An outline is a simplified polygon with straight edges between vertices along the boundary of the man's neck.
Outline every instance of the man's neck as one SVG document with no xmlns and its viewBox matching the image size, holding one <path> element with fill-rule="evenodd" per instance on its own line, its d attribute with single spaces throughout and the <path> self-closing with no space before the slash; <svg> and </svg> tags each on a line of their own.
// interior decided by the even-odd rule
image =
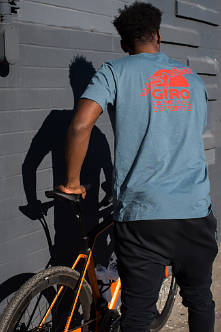
<svg viewBox="0 0 221 332">
<path fill-rule="evenodd" d="M 129 55 L 133 55 L 143 53 L 147 53 L 151 54 L 160 52 L 161 35 L 160 30 L 158 30 L 154 37 L 153 41 L 152 42 L 148 42 L 144 44 L 142 43 L 135 43 L 133 47 L 127 46 L 127 45 L 122 39 L 121 42 L 121 46 L 124 52 L 129 53 Z"/>
<path fill-rule="evenodd" d="M 158 44 L 154 45 L 156 44 L 147 44 L 143 45 L 137 44 L 134 48 L 130 48 L 128 53 L 130 54 L 128 55 L 133 55 L 143 53 L 147 53 L 151 54 L 156 53 L 160 51 L 160 48 Z"/>
</svg>

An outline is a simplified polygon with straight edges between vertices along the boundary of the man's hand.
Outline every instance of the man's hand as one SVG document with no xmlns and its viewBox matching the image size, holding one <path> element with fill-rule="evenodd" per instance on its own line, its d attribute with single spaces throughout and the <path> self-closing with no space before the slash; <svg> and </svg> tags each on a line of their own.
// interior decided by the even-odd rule
<svg viewBox="0 0 221 332">
<path fill-rule="evenodd" d="M 86 194 L 86 189 L 81 185 L 77 186 L 79 187 L 73 188 L 68 188 L 63 185 L 59 185 L 55 186 L 54 190 L 56 190 L 64 192 L 68 194 L 74 194 L 81 195 L 83 199 L 85 198 Z"/>
</svg>

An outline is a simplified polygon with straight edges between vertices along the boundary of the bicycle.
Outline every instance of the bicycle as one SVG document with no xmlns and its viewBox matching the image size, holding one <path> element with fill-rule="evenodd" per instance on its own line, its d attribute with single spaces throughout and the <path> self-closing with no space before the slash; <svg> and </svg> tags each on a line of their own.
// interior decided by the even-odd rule
<svg viewBox="0 0 221 332">
<path fill-rule="evenodd" d="M 120 279 L 110 284 L 112 297 L 109 303 L 101 296 L 96 277 L 92 254 L 97 236 L 113 224 L 113 214 L 104 219 L 104 221 L 87 233 L 80 205 L 81 195 L 67 194 L 55 190 L 44 192 L 48 198 L 57 198 L 68 202 L 73 206 L 78 222 L 81 234 L 82 242 L 82 248 L 72 267 L 57 266 L 48 268 L 37 274 L 28 280 L 15 294 L 4 311 L 0 319 L 0 332 L 81 332 L 91 331 L 102 332 L 120 331 L 120 294 L 121 288 Z M 175 279 L 170 270 L 166 266 L 165 277 L 161 289 L 157 306 L 157 315 L 155 320 L 151 326 L 151 332 L 157 332 L 163 327 L 171 312 L 174 303 L 177 290 L 177 285 Z M 80 274 L 75 268 L 83 259 L 83 265 Z M 87 272 L 89 283 L 85 278 Z M 85 186 L 87 190 L 90 186 Z"/>
</svg>

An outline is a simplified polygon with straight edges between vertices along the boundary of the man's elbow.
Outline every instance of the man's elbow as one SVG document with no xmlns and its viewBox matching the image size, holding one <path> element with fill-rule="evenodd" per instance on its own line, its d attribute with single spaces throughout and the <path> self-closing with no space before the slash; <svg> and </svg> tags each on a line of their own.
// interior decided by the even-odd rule
<svg viewBox="0 0 221 332">
<path fill-rule="evenodd" d="M 85 122 L 77 122 L 73 121 L 70 126 L 68 131 L 68 135 L 73 137 L 74 136 L 78 136 L 85 135 L 83 136 L 90 134 L 93 127 L 93 124 Z"/>
</svg>

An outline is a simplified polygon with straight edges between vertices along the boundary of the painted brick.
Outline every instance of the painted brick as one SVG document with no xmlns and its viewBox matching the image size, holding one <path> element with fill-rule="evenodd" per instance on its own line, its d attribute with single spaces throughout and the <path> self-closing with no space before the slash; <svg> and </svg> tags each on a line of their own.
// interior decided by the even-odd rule
<svg viewBox="0 0 221 332">
<path fill-rule="evenodd" d="M 19 175 L 15 176 L 6 178 L 0 179 L 0 200 L 7 199 L 19 196 L 21 195 L 21 191 L 23 187 L 22 184 L 22 180 L 21 175 Z"/>
<path fill-rule="evenodd" d="M 217 32 L 218 27 L 216 26 L 209 25 L 202 22 L 197 22 L 185 20 L 185 21 L 190 23 L 191 22 L 195 25 L 198 31 L 200 31 L 201 36 L 202 35 L 206 35 L 208 36 L 217 38 L 218 36 L 218 30 Z"/>
<path fill-rule="evenodd" d="M 210 130 L 211 128 L 212 119 L 213 105 L 214 101 L 209 101 L 207 104 L 207 124 L 210 124 Z"/>
<path fill-rule="evenodd" d="M 23 219 L 24 219 L 23 216 L 21 216 L 9 220 L 5 220 L 1 222 L 0 223 L 0 243 L 7 242 L 22 235 L 22 232 L 24 224 Z"/>
<path fill-rule="evenodd" d="M 60 87 L 64 88 L 66 86 L 68 79 L 68 69 L 62 69 L 42 68 L 24 67 L 21 74 L 21 83 L 22 87 L 29 88 L 42 88 L 40 89 L 47 88 L 56 88 Z"/>
<path fill-rule="evenodd" d="M 207 163 L 211 162 L 215 162 L 215 148 L 207 150 L 205 150 L 205 155 L 206 161 Z"/>
<path fill-rule="evenodd" d="M 116 36 L 117 37 L 113 36 L 112 39 L 113 37 L 113 52 L 120 53 L 124 54 L 125 56 L 125 54 L 121 48 L 120 43 L 120 37 Z"/>
<path fill-rule="evenodd" d="M 217 60 L 216 59 L 212 59 L 207 56 L 205 57 L 200 57 L 202 58 L 188 56 L 187 61 L 188 59 L 188 66 L 189 66 L 194 69 L 197 73 L 202 74 L 204 74 L 217 75 L 219 71 L 219 64 Z"/>
<path fill-rule="evenodd" d="M 21 92 L 17 89 L 13 89 L 5 88 L 0 90 L 0 101 L 1 99 L 0 106 L 0 111 L 3 111 L 8 110 L 6 111 L 22 109 L 23 103 L 22 96 Z"/>
<path fill-rule="evenodd" d="M 176 15 L 178 16 L 185 17 L 188 19 L 193 19 L 210 23 L 215 25 L 219 25 L 219 15 L 218 11 L 202 6 L 201 2 L 197 3 L 186 1 L 188 2 L 181 0 L 176 0 Z"/>
<path fill-rule="evenodd" d="M 126 4 L 126 5 L 130 4 L 134 2 L 133 0 L 122 0 L 120 1 Z M 119 0 L 118 2 L 120 2 Z M 155 1 L 156 0 L 154 0 L 154 1 Z"/>
<path fill-rule="evenodd" d="M 210 188 L 211 192 L 216 194 L 218 195 L 220 191 L 221 181 L 219 174 L 218 173 L 213 181 L 211 179 L 210 184 Z"/>
<path fill-rule="evenodd" d="M 28 254 L 44 249 L 49 247 L 48 246 L 47 240 L 45 235 L 44 230 L 40 230 L 40 231 L 32 233 L 26 236 L 24 236 L 25 249 L 25 253 Z"/>
<path fill-rule="evenodd" d="M 104 52 L 95 52 L 85 51 L 84 50 L 83 55 L 85 55 L 87 59 L 87 61 L 92 61 L 94 68 L 97 69 L 101 66 L 103 62 L 114 59 L 117 59 L 122 57 L 126 55 L 125 54 L 121 52 L 122 53 Z"/>
<path fill-rule="evenodd" d="M 11 111 L 13 112 L 0 112 L 0 133 L 6 133 L 13 132 L 17 132 L 22 130 L 21 116 L 21 112 L 17 111 L 18 112 Z"/>
<path fill-rule="evenodd" d="M 178 58 L 176 57 L 170 57 L 173 59 L 180 62 L 184 65 L 187 66 L 187 59 Z"/>
<path fill-rule="evenodd" d="M 164 13 L 174 14 L 174 0 L 162 0 L 164 1 L 158 0 L 152 0 L 151 3 L 152 4 L 160 9 Z M 123 9 L 125 5 L 131 4 L 134 3 L 134 0 L 123 0 L 119 1 L 113 1 L 113 16 L 119 15 L 118 14 L 118 10 L 119 8 Z M 150 1 L 145 1 L 148 2 Z"/>
<path fill-rule="evenodd" d="M 36 134 L 36 131 L 34 130 L 30 131 L 24 131 L 22 137 L 22 152 L 24 152 L 28 151 L 33 138 Z"/>
<path fill-rule="evenodd" d="M 111 128 L 110 123 L 102 123 L 104 124 L 99 124 L 99 128 L 105 135 L 108 140 L 111 139 L 113 139 L 114 138 L 113 133 L 112 126 Z"/>
<path fill-rule="evenodd" d="M 161 27 L 162 29 L 164 25 L 170 25 L 175 26 L 175 19 L 174 15 L 163 13 L 162 18 Z"/>
<path fill-rule="evenodd" d="M 49 50 L 48 48 L 40 47 L 35 47 L 33 51 L 33 62 L 34 66 L 44 67 L 48 67 L 49 65 Z"/>
<path fill-rule="evenodd" d="M 96 123 L 96 124 L 100 125 L 98 124 L 109 123 L 110 125 L 110 121 L 109 117 L 108 112 L 103 112 L 99 117 Z"/>
<path fill-rule="evenodd" d="M 213 134 L 209 131 L 203 135 L 204 147 L 205 150 L 213 149 L 215 146 L 215 142 L 214 135 L 211 135 Z M 215 151 L 214 149 L 214 153 L 215 155 Z"/>
<path fill-rule="evenodd" d="M 21 174 L 21 164 L 22 158 L 21 154 L 16 154 L 12 155 L 6 156 L 1 156 L 0 159 L 0 166 L 1 164 L 0 171 L 0 178 L 18 175 L 19 174 Z"/>
<path fill-rule="evenodd" d="M 205 35 L 201 35 L 200 38 L 200 46 L 205 48 L 212 49 L 216 49 L 216 38 L 214 37 L 209 36 Z"/>
<path fill-rule="evenodd" d="M 194 46 L 199 46 L 200 44 L 200 35 L 197 31 L 189 29 L 174 26 L 164 24 L 166 25 L 162 25 L 161 31 L 162 39 L 163 42 L 168 42 L 172 43 L 189 45 Z"/>
<path fill-rule="evenodd" d="M 31 110 L 23 111 L 21 114 L 21 118 L 22 126 L 24 130 L 38 130 L 45 119 L 49 114 L 50 112 L 50 110 L 37 110 L 33 109 L 35 110 Z"/>
<path fill-rule="evenodd" d="M 207 57 L 205 56 L 212 58 L 212 59 L 216 59 L 217 57 L 217 50 L 208 49 L 202 48 L 197 48 L 196 51 L 197 51 L 196 55 L 199 57 Z M 194 54 L 188 54 L 191 56 Z"/>
<path fill-rule="evenodd" d="M 215 132 L 215 146 L 217 147 L 221 147 L 221 120 L 220 118 L 216 120 L 214 124 L 213 128 Z"/>
<path fill-rule="evenodd" d="M 24 111 L 25 110 L 30 109 L 44 109 L 48 107 L 49 107 L 49 91 L 51 90 L 45 89 L 24 88 L 20 90 L 19 93 L 22 97 L 23 102 L 22 102 Z"/>
<path fill-rule="evenodd" d="M 44 248 L 44 249 L 38 251 L 31 254 L 27 256 L 27 262 L 25 261 L 23 261 L 24 270 L 27 271 L 33 271 L 36 273 L 37 273 L 45 269 L 50 259 L 50 254 L 48 248 Z"/>
<path fill-rule="evenodd" d="M 113 1 L 113 15 L 114 17 L 118 15 L 119 14 L 118 9 L 123 9 L 125 5 L 128 5 L 129 1 L 127 1 L 127 3 L 124 1 Z"/>
<path fill-rule="evenodd" d="M 162 43 L 161 46 L 161 51 L 165 53 L 167 56 L 172 57 L 176 54 L 176 57 L 181 59 L 185 59 L 186 60 L 189 55 L 193 56 L 197 55 L 197 48 L 193 48 L 187 47 L 189 48 L 180 45 L 166 44 Z"/>
<path fill-rule="evenodd" d="M 44 64 L 48 56 L 46 49 L 41 48 L 42 45 L 47 48 L 52 47 L 60 48 L 64 49 L 81 49 L 107 51 L 112 51 L 112 36 L 94 32 L 89 32 L 73 29 L 59 29 L 56 27 L 44 27 L 38 24 L 34 29 L 30 25 L 30 30 L 28 36 L 24 24 L 19 24 L 20 32 L 20 37 L 21 43 L 25 43 L 22 49 L 22 51 L 24 47 L 30 47 L 30 45 L 36 46 L 38 48 L 34 48 L 31 55 L 33 56 L 36 49 L 36 58 L 39 52 L 41 57 L 46 56 L 42 60 Z M 36 61 L 40 64 L 40 59 L 36 59 Z M 30 44 L 26 46 L 26 44 Z"/>
<path fill-rule="evenodd" d="M 25 255 L 25 245 L 24 240 L 23 242 L 21 238 L 16 238 L 12 240 L 11 240 L 6 243 L 1 244 L 0 253 L 0 264 L 1 264 L 15 260 Z M 4 245 L 4 249 L 3 247 Z"/>
<path fill-rule="evenodd" d="M 219 38 L 217 38 L 217 49 L 220 50 L 221 50 L 221 39 Z"/>
<path fill-rule="evenodd" d="M 217 84 L 217 76 L 213 75 L 209 75 L 199 74 L 199 75 L 205 84 Z"/>
<path fill-rule="evenodd" d="M 48 67 L 49 63 L 49 53 L 50 49 L 47 47 L 36 46 L 28 45 L 20 45 L 20 65 L 25 66 L 45 67 Z"/>
<path fill-rule="evenodd" d="M 74 58 L 74 54 L 76 54 L 76 52 L 76 51 L 73 51 L 73 49 L 52 48 L 50 48 L 49 53 L 50 51 L 49 60 L 49 67 L 53 67 L 68 68 Z M 81 52 L 77 51 L 77 52 L 81 54 Z"/>
<path fill-rule="evenodd" d="M 51 174 L 52 174 L 52 170 L 50 169 L 45 169 L 47 170 L 42 170 L 37 172 L 37 176 L 38 180 L 37 181 L 37 190 L 44 190 L 46 188 L 52 188 L 53 184 L 51 180 L 52 179 Z"/>
<path fill-rule="evenodd" d="M 114 156 L 114 139 L 109 139 L 109 141 L 108 141 L 111 154 L 111 156 Z M 112 162 L 113 164 L 113 161 Z"/>
<path fill-rule="evenodd" d="M 217 85 L 215 84 L 206 84 L 206 89 L 208 93 L 209 99 L 210 100 L 214 100 L 218 99 L 219 90 Z"/>
<path fill-rule="evenodd" d="M 7 247 L 6 247 L 4 243 L 0 243 L 0 266 L 8 261 L 8 251 L 9 251 Z"/>
<path fill-rule="evenodd" d="M 50 5 L 58 7 L 61 7 L 69 9 L 73 9 L 77 11 L 80 11 L 92 13 L 103 15 L 111 16 L 112 14 L 112 1 L 106 0 L 95 0 L 91 1 L 85 0 L 78 1 L 68 0 L 62 0 L 62 5 L 60 0 L 32 0 L 32 2 L 35 2 L 44 4 L 49 6 Z"/>
<path fill-rule="evenodd" d="M 26 45 L 21 44 L 21 37 L 19 36 L 20 43 L 19 48 L 19 62 L 20 66 L 33 66 L 33 55 L 35 48 L 31 45 L 24 44 Z M 21 26 L 20 24 L 19 28 Z M 21 30 L 20 33 L 21 35 Z"/>
<path fill-rule="evenodd" d="M 71 48 L 84 50 L 85 49 L 89 50 L 102 51 L 112 51 L 112 36 L 98 33 L 86 32 L 74 32 L 76 33 L 72 33 L 72 37 L 70 41 Z"/>
<path fill-rule="evenodd" d="M 33 22 L 41 24 L 45 24 L 53 26 L 70 27 L 75 27 L 91 31 L 98 31 L 108 33 L 116 33 L 114 28 L 111 22 L 111 17 L 104 15 L 99 15 L 60 7 L 43 5 L 42 4 L 26 1 L 20 3 L 20 15 L 19 19 L 24 22 Z"/>
<path fill-rule="evenodd" d="M 66 88 L 68 89 L 62 88 L 64 89 L 53 89 L 49 91 L 49 106 L 52 108 L 72 108 L 74 103 L 73 102 L 73 95 L 70 87 Z"/>
<path fill-rule="evenodd" d="M 11 133 L 7 134 L 2 134 L 0 135 L 1 149 L 0 151 L 1 155 L 10 155 L 15 153 L 23 152 L 22 144 L 23 138 L 23 133 Z"/>
<path fill-rule="evenodd" d="M 163 13 L 167 13 L 174 14 L 174 0 L 165 0 L 163 1 L 159 0 L 152 0 L 151 4 L 152 3 L 155 6 L 159 8 L 160 8 L 161 11 L 163 11 Z M 149 2 L 148 0 L 147 2 Z"/>
<path fill-rule="evenodd" d="M 23 204 L 23 202 L 22 197 L 13 197 L 9 199 L 5 199 L 1 201 L 0 202 L 1 220 L 7 220 L 15 218 L 21 216 L 21 212 L 19 210 L 19 206 Z"/>
<path fill-rule="evenodd" d="M 48 169 L 52 167 L 52 160 L 50 152 L 49 154 L 45 155 L 44 155 L 43 159 L 38 167 L 38 170 Z M 24 161 L 27 154 L 28 153 L 25 153 L 21 155 L 22 161 L 22 163 L 20 163 L 20 167 L 21 169 L 21 165 Z M 40 152 L 41 151 L 41 147 L 39 147 Z M 31 149 L 31 144 L 30 147 Z"/>
<path fill-rule="evenodd" d="M 70 42 L 73 29 L 59 29 L 55 27 L 44 27 L 41 25 L 35 25 L 29 24 L 27 29 L 27 24 L 21 23 L 20 22 L 18 26 L 19 28 L 19 38 L 20 44 L 51 47 L 55 47 L 66 48 L 70 47 Z"/>
<path fill-rule="evenodd" d="M 213 122 L 217 119 L 220 118 L 221 114 L 220 116 L 219 101 L 210 101 L 208 104 L 208 109 L 211 113 L 211 122 Z"/>
<path fill-rule="evenodd" d="M 6 88 L 4 87 L 11 88 L 17 88 L 20 84 L 20 67 L 18 63 L 16 65 L 10 66 L 9 70 L 9 74 L 5 77 L 1 77 L 0 75 L 0 88 Z"/>
</svg>

